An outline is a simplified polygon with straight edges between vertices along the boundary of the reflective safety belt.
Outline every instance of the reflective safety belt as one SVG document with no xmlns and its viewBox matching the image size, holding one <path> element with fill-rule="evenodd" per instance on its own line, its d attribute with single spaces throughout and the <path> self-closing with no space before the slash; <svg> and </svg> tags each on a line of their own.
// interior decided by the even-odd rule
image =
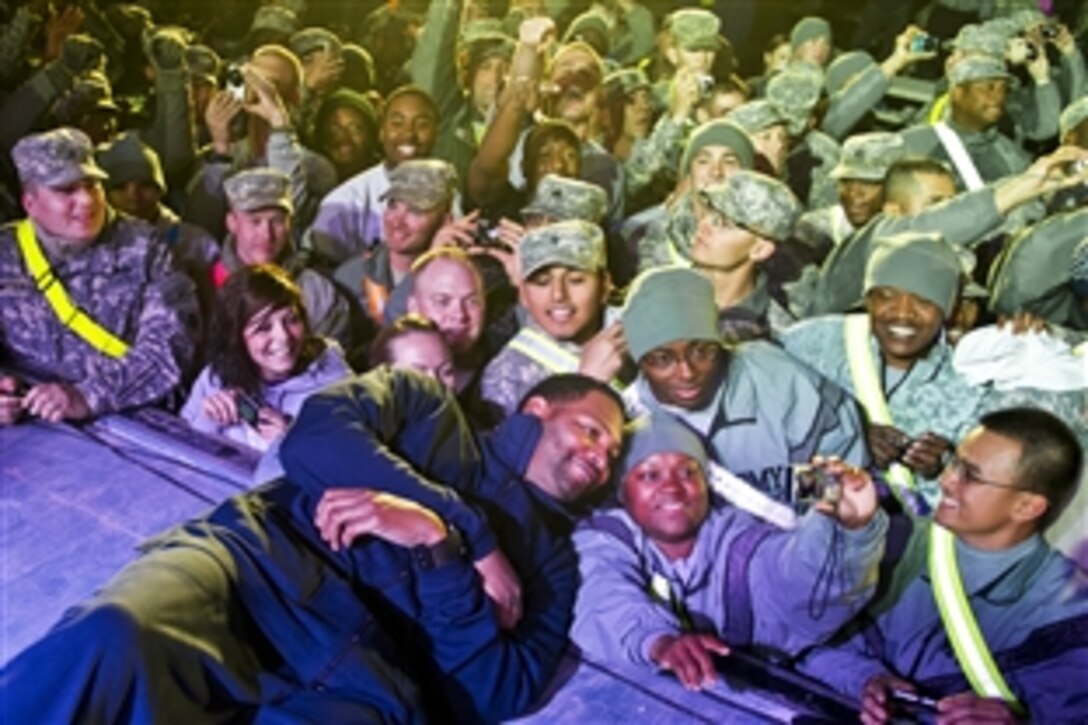
<svg viewBox="0 0 1088 725">
<path fill-rule="evenodd" d="M 930 530 L 928 560 L 928 570 L 941 619 L 959 664 L 978 697 L 1000 699 L 1019 712 L 1023 712 L 1022 707 L 1004 679 L 993 658 L 968 601 L 959 571 L 955 548 L 955 535 L 933 521 Z"/>
<path fill-rule="evenodd" d="M 364 276 L 362 280 L 362 284 L 366 306 L 368 316 L 379 325 L 384 325 L 384 310 L 390 295 L 389 290 L 385 287 Z"/>
<path fill-rule="evenodd" d="M 681 598 L 677 596 L 668 579 L 659 573 L 654 573 L 650 581 L 650 592 L 669 607 L 679 621 L 683 631 L 690 632 L 694 630 L 694 623 L 686 606 Z"/>
<path fill-rule="evenodd" d="M 947 92 L 936 99 L 928 114 L 927 121 L 931 126 L 941 122 L 944 117 L 949 100 L 949 95 Z"/>
<path fill-rule="evenodd" d="M 951 159 L 956 169 L 969 191 L 973 191 L 984 187 L 985 184 L 958 134 L 954 131 L 944 122 L 940 122 L 933 125 L 934 130 Z"/>
<path fill-rule="evenodd" d="M 521 353 L 545 369 L 555 374 L 579 372 L 580 358 L 572 352 L 563 348 L 548 336 L 532 328 L 524 327 L 507 343 L 511 349 Z M 622 392 L 625 386 L 617 380 L 612 380 L 609 384 L 618 391 Z"/>
<path fill-rule="evenodd" d="M 74 304 L 59 279 L 55 277 L 36 237 L 33 226 L 28 218 L 18 224 L 16 231 L 17 241 L 28 270 L 38 289 L 49 303 L 60 322 L 96 350 L 114 359 L 120 359 L 128 352 L 129 346 Z"/>
<path fill-rule="evenodd" d="M 877 424 L 891 426 L 893 422 L 869 345 L 870 335 L 870 321 L 867 314 L 852 314 L 844 317 L 844 342 L 854 388 L 857 397 L 867 411 L 870 421 Z M 887 472 L 889 482 L 902 489 L 914 489 L 915 481 L 912 472 L 905 466 L 896 462 L 891 465 Z"/>
</svg>

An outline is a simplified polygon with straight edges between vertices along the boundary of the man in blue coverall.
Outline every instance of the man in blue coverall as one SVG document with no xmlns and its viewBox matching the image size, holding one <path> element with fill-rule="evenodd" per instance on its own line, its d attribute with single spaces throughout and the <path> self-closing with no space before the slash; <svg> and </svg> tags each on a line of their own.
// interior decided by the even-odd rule
<svg viewBox="0 0 1088 725">
<path fill-rule="evenodd" d="M 99 594 L 69 611 L 48 635 L 12 661 L 0 682 L 0 700 L 12 722 L 196 722 L 230 720 L 336 722 L 433 720 L 494 721 L 519 715 L 541 694 L 565 649 L 579 573 L 569 536 L 580 502 L 605 486 L 622 437 L 622 403 L 607 386 L 578 375 L 555 376 L 530 391 L 521 408 L 485 440 L 476 440 L 451 394 L 435 381 L 413 372 L 380 368 L 311 397 L 281 447 L 286 476 L 233 499 L 146 544 L 143 556 L 123 569 Z M 494 555 L 500 545 L 515 573 L 495 578 L 481 563 Z M 489 578 L 499 595 L 498 614 L 483 593 Z M 486 578 L 482 588 L 472 561 Z"/>
</svg>

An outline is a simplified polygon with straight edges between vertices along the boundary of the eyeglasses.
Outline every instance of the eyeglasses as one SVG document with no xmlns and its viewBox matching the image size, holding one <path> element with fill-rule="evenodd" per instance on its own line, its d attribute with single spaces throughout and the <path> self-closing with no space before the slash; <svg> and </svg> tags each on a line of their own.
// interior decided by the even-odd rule
<svg viewBox="0 0 1088 725">
<path fill-rule="evenodd" d="M 666 372 L 670 370 L 679 362 L 681 357 L 691 366 L 701 366 L 711 362 L 715 359 L 720 347 L 720 343 L 707 341 L 690 342 L 680 355 L 669 349 L 655 349 L 644 356 L 643 361 L 647 366 L 659 372 Z"/>
<path fill-rule="evenodd" d="M 944 472 L 953 474 L 957 478 L 970 485 L 982 484 L 1002 488 L 1016 490 L 1027 490 L 1022 486 L 990 480 L 979 476 L 974 465 L 963 459 L 955 453 L 948 452 L 943 456 Z"/>
</svg>

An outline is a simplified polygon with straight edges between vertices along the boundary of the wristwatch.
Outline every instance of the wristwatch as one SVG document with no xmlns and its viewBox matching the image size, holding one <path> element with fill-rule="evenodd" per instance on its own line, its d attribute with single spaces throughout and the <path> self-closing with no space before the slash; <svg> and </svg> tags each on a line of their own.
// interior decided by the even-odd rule
<svg viewBox="0 0 1088 725">
<path fill-rule="evenodd" d="M 436 544 L 415 546 L 410 550 L 412 558 L 416 566 L 422 570 L 432 570 L 462 557 L 465 551 L 461 534 L 454 526 L 448 526 L 448 532 L 446 537 Z"/>
</svg>

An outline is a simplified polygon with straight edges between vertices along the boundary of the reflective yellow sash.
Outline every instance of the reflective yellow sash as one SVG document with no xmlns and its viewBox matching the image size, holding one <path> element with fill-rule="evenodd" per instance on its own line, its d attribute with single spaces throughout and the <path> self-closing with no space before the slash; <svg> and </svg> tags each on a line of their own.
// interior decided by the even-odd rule
<svg viewBox="0 0 1088 725">
<path fill-rule="evenodd" d="M 937 98 L 932 106 L 927 118 L 928 124 L 933 125 L 939 123 L 943 120 L 949 100 L 949 95 L 947 92 Z"/>
<path fill-rule="evenodd" d="M 865 408 L 871 422 L 882 425 L 893 425 L 893 421 L 883 392 L 883 388 L 869 347 L 870 333 L 870 322 L 867 314 L 852 314 L 844 317 L 844 341 L 852 379 L 856 396 Z M 887 471 L 888 481 L 904 489 L 913 489 L 916 484 L 911 470 L 899 463 L 893 463 Z"/>
<path fill-rule="evenodd" d="M 563 348 L 548 336 L 532 328 L 524 327 L 508 343 L 511 349 L 521 353 L 545 369 L 555 374 L 579 372 L 580 358 L 573 353 Z M 620 381 L 612 380 L 609 384 L 618 391 L 622 392 L 624 387 Z"/>
<path fill-rule="evenodd" d="M 127 344 L 101 325 L 72 302 L 63 286 L 55 276 L 36 238 L 33 226 L 28 218 L 18 224 L 16 231 L 17 240 L 27 268 L 37 287 L 49 303 L 60 322 L 95 349 L 112 358 L 119 359 L 125 356 L 129 348 Z"/>
<path fill-rule="evenodd" d="M 930 528 L 928 568 L 934 595 L 943 624 L 960 666 L 978 697 L 1000 699 L 1019 712 L 1023 709 L 997 667 L 968 601 L 959 571 L 955 548 L 955 535 L 933 521 Z"/>
</svg>

